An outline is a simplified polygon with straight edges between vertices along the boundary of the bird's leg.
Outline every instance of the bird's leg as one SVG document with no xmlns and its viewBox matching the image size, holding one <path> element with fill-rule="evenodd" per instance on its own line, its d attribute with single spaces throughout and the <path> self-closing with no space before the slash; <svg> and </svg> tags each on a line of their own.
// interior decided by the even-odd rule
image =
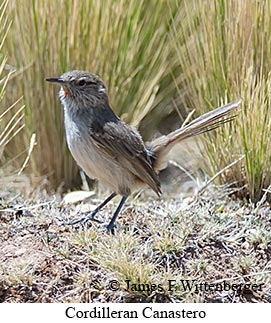
<svg viewBox="0 0 271 323">
<path fill-rule="evenodd" d="M 127 198 L 127 196 L 123 196 L 116 210 L 115 211 L 115 212 L 109 223 L 106 227 L 106 231 L 109 232 L 113 233 L 114 224 L 118 215 L 120 212 Z"/>
<path fill-rule="evenodd" d="M 100 221 L 94 218 L 97 213 L 110 201 L 117 195 L 116 193 L 112 193 L 109 197 L 104 200 L 101 204 L 96 207 L 93 211 L 89 212 L 82 217 L 78 219 L 75 219 L 71 221 L 68 223 L 66 224 L 72 225 L 76 224 L 80 222 L 83 224 L 90 220 L 100 223 L 102 223 L 102 221 Z"/>
</svg>

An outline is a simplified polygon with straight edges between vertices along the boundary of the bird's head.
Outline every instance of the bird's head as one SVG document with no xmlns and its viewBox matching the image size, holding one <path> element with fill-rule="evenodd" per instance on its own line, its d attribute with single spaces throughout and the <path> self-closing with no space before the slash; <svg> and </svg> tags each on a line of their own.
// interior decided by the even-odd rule
<svg viewBox="0 0 271 323">
<path fill-rule="evenodd" d="M 63 74 L 59 77 L 46 78 L 46 81 L 60 84 L 61 88 L 60 89 L 59 96 L 61 101 L 64 105 L 69 104 L 75 104 L 83 107 L 86 106 L 93 105 L 103 99 L 107 99 L 106 87 L 102 80 L 96 75 L 85 71 L 77 70 L 73 70 L 67 72 Z"/>
</svg>

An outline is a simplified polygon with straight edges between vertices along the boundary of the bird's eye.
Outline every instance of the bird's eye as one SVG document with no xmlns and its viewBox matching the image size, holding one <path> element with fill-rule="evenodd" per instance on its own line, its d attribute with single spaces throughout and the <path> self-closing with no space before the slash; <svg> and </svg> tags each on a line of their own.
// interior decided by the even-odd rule
<svg viewBox="0 0 271 323">
<path fill-rule="evenodd" d="M 86 83 L 86 81 L 84 80 L 80 80 L 78 83 L 79 86 L 84 86 Z"/>
</svg>

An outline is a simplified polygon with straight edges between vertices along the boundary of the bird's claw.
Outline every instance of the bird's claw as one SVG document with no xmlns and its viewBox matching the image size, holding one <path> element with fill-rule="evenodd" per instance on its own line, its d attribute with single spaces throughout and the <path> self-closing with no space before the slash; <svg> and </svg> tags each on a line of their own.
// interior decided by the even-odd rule
<svg viewBox="0 0 271 323">
<path fill-rule="evenodd" d="M 67 225 L 73 225 L 79 223 L 80 223 L 84 226 L 88 221 L 93 221 L 97 223 L 101 224 L 104 222 L 95 218 L 96 213 L 91 212 L 89 213 L 88 213 L 82 217 L 80 218 L 75 219 L 65 223 Z"/>
<path fill-rule="evenodd" d="M 109 234 L 115 235 L 115 230 L 116 226 L 115 224 L 111 225 L 110 223 L 106 225 L 105 227 L 105 231 L 108 235 Z"/>
<path fill-rule="evenodd" d="M 99 224 L 103 224 L 104 222 L 95 218 L 96 212 L 88 212 L 88 213 L 81 217 L 82 218 L 77 218 L 67 222 L 64 222 L 63 225 L 74 225 L 80 223 L 83 227 L 89 221 L 93 221 Z M 110 222 L 106 225 L 105 226 L 105 231 L 106 233 L 114 235 L 115 233 L 115 224 Z"/>
</svg>

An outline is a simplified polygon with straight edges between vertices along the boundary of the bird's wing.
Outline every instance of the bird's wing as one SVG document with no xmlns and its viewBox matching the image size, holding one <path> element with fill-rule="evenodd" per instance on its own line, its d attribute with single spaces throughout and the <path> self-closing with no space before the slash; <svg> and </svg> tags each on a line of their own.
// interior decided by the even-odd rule
<svg viewBox="0 0 271 323">
<path fill-rule="evenodd" d="M 137 131 L 128 125 L 118 120 L 117 127 L 115 122 L 107 122 L 97 131 L 92 131 L 90 133 L 99 149 L 101 149 L 107 154 L 109 158 L 114 158 L 123 167 L 127 169 L 142 181 L 146 183 L 159 195 L 161 194 L 160 184 L 158 176 L 154 170 L 146 149 L 141 137 Z"/>
</svg>

